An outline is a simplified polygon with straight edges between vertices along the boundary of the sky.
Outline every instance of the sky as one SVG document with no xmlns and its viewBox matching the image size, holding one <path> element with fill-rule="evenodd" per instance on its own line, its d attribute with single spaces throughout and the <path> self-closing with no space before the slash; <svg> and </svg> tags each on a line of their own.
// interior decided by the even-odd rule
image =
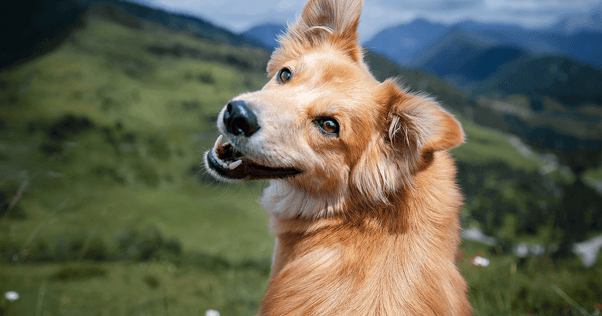
<svg viewBox="0 0 602 316">
<path fill-rule="evenodd" d="M 366 42 L 383 29 L 422 18 L 434 22 L 449 24 L 465 20 L 472 20 L 482 22 L 516 24 L 528 28 L 543 28 L 552 25 L 567 16 L 585 15 L 593 10 L 602 8 L 602 0 L 365 0 L 359 28 L 361 42 Z M 241 33 L 256 25 L 269 22 L 283 24 L 294 22 L 301 12 L 306 0 L 131 0 L 142 4 L 202 18 L 236 33 Z"/>
</svg>

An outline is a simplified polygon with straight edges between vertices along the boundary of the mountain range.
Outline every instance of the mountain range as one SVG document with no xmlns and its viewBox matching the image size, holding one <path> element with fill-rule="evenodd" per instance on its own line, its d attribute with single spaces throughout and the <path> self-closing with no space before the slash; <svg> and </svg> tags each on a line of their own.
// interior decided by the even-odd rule
<svg viewBox="0 0 602 316">
<path fill-rule="evenodd" d="M 380 53 L 403 65 L 418 67 L 423 67 L 428 64 L 434 51 L 452 47 L 464 47 L 463 51 L 458 51 L 459 55 L 450 54 L 450 58 L 470 53 L 474 50 L 485 49 L 497 46 L 513 46 L 538 55 L 564 55 L 594 66 L 602 66 L 602 10 L 597 10 L 586 16 L 570 16 L 548 29 L 526 29 L 519 26 L 494 23 L 490 24 L 471 21 L 465 21 L 450 25 L 445 25 L 420 19 L 383 30 L 364 45 Z"/>
</svg>

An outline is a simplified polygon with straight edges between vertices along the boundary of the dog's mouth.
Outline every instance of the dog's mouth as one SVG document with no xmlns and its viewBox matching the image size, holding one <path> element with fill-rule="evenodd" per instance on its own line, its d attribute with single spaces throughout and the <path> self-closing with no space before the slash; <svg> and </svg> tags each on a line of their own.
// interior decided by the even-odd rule
<svg viewBox="0 0 602 316">
<path fill-rule="evenodd" d="M 222 143 L 223 138 L 220 134 L 213 148 L 206 153 L 207 166 L 219 175 L 227 180 L 250 180 L 273 179 L 283 178 L 293 176 L 302 172 L 298 169 L 290 167 L 273 167 L 260 164 L 248 159 L 229 142 Z"/>
</svg>

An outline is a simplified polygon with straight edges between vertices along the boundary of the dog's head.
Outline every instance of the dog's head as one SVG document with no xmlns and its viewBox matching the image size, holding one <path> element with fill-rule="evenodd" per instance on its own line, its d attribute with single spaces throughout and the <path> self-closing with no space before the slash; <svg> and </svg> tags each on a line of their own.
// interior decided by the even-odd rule
<svg viewBox="0 0 602 316">
<path fill-rule="evenodd" d="M 435 151 L 447 150 L 460 144 L 465 139 L 461 126 L 455 119 L 427 97 L 411 94 L 401 89 L 391 79 L 381 83 L 374 79 L 364 62 L 357 31 L 362 4 L 362 0 L 310 0 L 306 5 L 300 18 L 280 39 L 280 46 L 273 54 L 267 68 L 271 80 L 259 91 L 241 94 L 230 101 L 219 114 L 217 125 L 221 134 L 212 150 L 207 151 L 205 162 L 207 169 L 216 178 L 227 181 L 237 181 L 263 179 L 279 179 L 280 185 L 303 195 L 316 203 L 304 201 L 305 205 L 317 205 L 319 214 L 340 210 L 350 195 L 362 195 L 364 200 L 386 202 L 389 194 L 412 183 L 412 176 L 429 163 Z M 300 211 L 304 215 L 316 215 L 315 210 Z"/>
</svg>

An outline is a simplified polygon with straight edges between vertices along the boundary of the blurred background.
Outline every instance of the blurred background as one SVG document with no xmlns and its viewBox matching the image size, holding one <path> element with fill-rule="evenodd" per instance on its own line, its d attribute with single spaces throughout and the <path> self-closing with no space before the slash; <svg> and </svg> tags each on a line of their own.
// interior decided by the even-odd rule
<svg viewBox="0 0 602 316">
<path fill-rule="evenodd" d="M 215 119 L 222 106 L 236 94 L 261 88 L 268 80 L 264 71 L 277 35 L 300 14 L 305 0 L 147 1 L 38 0 L 13 2 L 1 8 L 0 96 L 0 315 L 199 315 L 212 308 L 224 315 L 254 315 L 267 285 L 274 238 L 268 232 L 266 214 L 256 202 L 265 183 L 219 184 L 203 172 L 202 155 L 216 140 Z M 477 315 L 599 315 L 602 308 L 602 68 L 602 1 L 487 0 L 419 1 L 367 0 L 359 28 L 368 63 L 379 81 L 394 76 L 411 89 L 428 91 L 461 121 L 467 134 L 467 143 L 452 151 L 459 171 L 458 180 L 466 199 L 461 218 L 464 229 L 460 267 L 470 286 L 470 299 Z"/>
</svg>

